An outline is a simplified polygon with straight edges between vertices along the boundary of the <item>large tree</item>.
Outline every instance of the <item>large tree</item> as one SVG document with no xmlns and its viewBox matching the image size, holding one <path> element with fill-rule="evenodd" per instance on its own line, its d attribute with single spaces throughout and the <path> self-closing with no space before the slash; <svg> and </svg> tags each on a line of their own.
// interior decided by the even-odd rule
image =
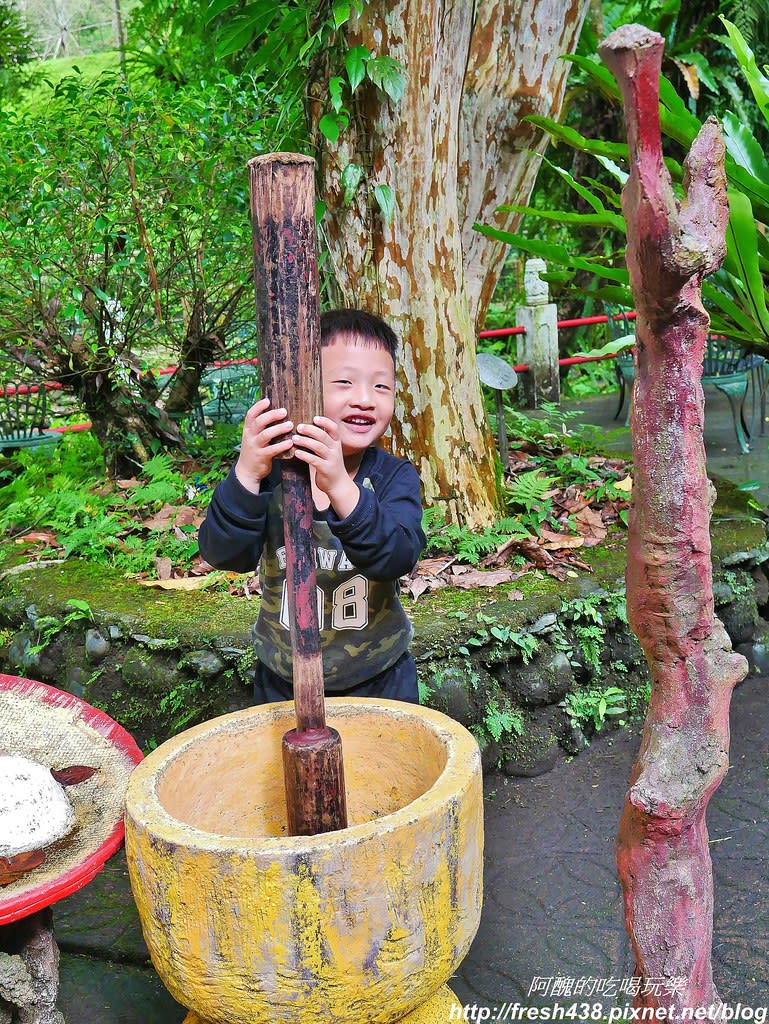
<svg viewBox="0 0 769 1024">
<path fill-rule="evenodd" d="M 559 57 L 575 47 L 589 0 L 504 0 L 494 3 L 446 3 L 435 0 L 373 0 L 345 25 L 345 81 L 332 57 L 316 62 L 311 78 L 311 115 L 318 132 L 322 198 L 326 204 L 325 228 L 333 269 L 344 301 L 380 310 L 398 329 L 402 338 L 400 402 L 396 414 L 395 447 L 417 464 L 429 503 L 443 505 L 449 517 L 479 526 L 493 518 L 496 492 L 494 459 L 476 367 L 475 342 L 501 269 L 506 246 L 473 230 L 477 221 L 513 228 L 517 215 L 495 213 L 501 203 L 526 200 L 533 185 L 544 144 L 542 133 L 524 119 L 529 115 L 558 116 L 569 66 Z M 337 139 L 328 140 L 329 97 L 344 129 Z M 368 64 L 368 74 L 348 97 L 347 90 Z"/>
</svg>

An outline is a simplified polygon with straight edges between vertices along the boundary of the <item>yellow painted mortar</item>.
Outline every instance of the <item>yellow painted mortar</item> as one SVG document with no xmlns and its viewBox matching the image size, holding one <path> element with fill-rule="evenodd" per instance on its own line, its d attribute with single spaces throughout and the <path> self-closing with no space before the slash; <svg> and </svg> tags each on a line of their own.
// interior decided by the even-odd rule
<svg viewBox="0 0 769 1024">
<path fill-rule="evenodd" d="M 480 755 L 475 740 L 462 726 L 436 711 L 395 702 L 337 698 L 326 701 L 328 721 L 342 735 L 349 818 L 348 829 L 313 837 L 286 836 L 281 750 L 282 735 L 293 726 L 293 705 L 275 704 L 234 713 L 193 728 L 157 748 L 133 773 L 127 792 L 126 845 L 131 883 L 153 965 L 174 997 L 205 1022 L 224 1024 L 347 1022 L 430 1024 L 443 1016 L 408 1016 L 441 989 L 465 954 L 477 929 L 481 909 L 483 828 Z"/>
<path fill-rule="evenodd" d="M 422 1005 L 401 1019 L 397 1024 L 448 1024 L 461 1018 L 460 1014 L 464 1009 L 450 988 L 444 985 Z M 184 1024 L 205 1024 L 207 1023 L 191 1011 L 185 1019 Z"/>
</svg>

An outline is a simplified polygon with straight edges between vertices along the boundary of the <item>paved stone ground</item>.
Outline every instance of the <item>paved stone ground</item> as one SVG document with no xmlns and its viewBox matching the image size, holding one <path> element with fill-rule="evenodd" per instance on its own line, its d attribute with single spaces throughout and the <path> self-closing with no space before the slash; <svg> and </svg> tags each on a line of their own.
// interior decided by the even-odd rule
<svg viewBox="0 0 769 1024">
<path fill-rule="evenodd" d="M 622 922 L 620 896 L 613 863 L 614 836 L 630 768 L 638 743 L 638 731 L 627 730 L 602 737 L 570 763 L 560 762 L 551 773 L 534 780 L 512 780 L 495 774 L 487 779 L 485 904 L 479 933 L 451 986 L 464 1004 L 491 1007 L 517 1001 L 529 1006 L 554 1004 L 553 989 L 528 994 L 534 979 L 559 979 L 561 988 L 582 979 L 614 980 L 617 986 L 632 973 L 632 961 Z M 769 748 L 768 679 L 749 679 L 736 690 L 732 703 L 732 767 L 710 805 L 709 822 L 716 891 L 714 969 L 722 999 L 754 1007 L 769 1005 L 769 887 L 766 852 L 769 846 Z M 119 853 L 86 889 L 55 905 L 55 927 L 62 950 L 60 1004 L 68 1024 L 178 1024 L 186 1013 L 171 999 L 149 965 L 130 894 L 123 855 Z M 757 437 L 750 456 L 738 452 L 725 397 L 708 391 L 705 435 L 709 468 L 737 482 L 759 479 L 758 499 L 769 504 L 769 462 L 766 438 Z M 611 428 L 617 400 L 610 396 L 581 403 L 587 421 Z M 619 449 L 630 447 L 627 432 L 621 432 L 614 442 Z M 625 1004 L 625 997 L 599 999 L 606 1007 Z"/>
<path fill-rule="evenodd" d="M 527 1005 L 552 1005 L 555 1000 L 549 993 L 529 994 L 534 979 L 599 979 L 627 980 L 632 974 L 633 961 L 623 923 L 621 897 L 614 866 L 614 838 L 632 761 L 638 748 L 639 728 L 611 733 L 569 763 L 561 761 L 553 771 L 536 779 L 514 780 L 495 775 L 487 778 L 485 907 L 477 937 L 452 986 L 462 1002 L 493 1007 L 518 1000 Z M 710 804 L 708 821 L 715 880 L 714 973 L 723 1000 L 756 1006 L 769 1004 L 769 884 L 766 852 L 769 847 L 769 717 L 766 713 L 769 678 L 752 678 L 734 692 L 731 716 L 732 742 L 730 771 Z M 589 1001 L 601 1001 L 607 1009 L 624 1001 L 594 996 Z"/>
<path fill-rule="evenodd" d="M 485 815 L 486 856 L 485 901 L 480 930 L 452 985 L 462 1004 L 500 1008 L 506 1001 L 544 1007 L 557 1001 L 551 990 L 529 995 L 533 979 L 589 979 L 613 980 L 617 988 L 633 971 L 621 914 L 621 900 L 613 862 L 614 836 L 630 768 L 638 743 L 638 728 L 614 732 L 601 738 L 571 762 L 561 761 L 553 771 L 536 779 L 513 780 L 497 774 L 487 777 Z M 711 803 L 709 823 L 716 890 L 714 970 L 723 1000 L 755 1007 L 769 1005 L 769 886 L 766 851 L 769 846 L 769 717 L 766 713 L 769 678 L 752 678 L 737 688 L 732 703 L 731 770 Z M 60 1005 L 69 1024 L 178 1024 L 185 1012 L 173 1001 L 149 966 L 129 891 L 123 854 L 116 856 L 90 886 L 55 906 L 55 925 L 62 952 Z M 592 996 L 606 1008 L 625 1000 Z"/>
</svg>

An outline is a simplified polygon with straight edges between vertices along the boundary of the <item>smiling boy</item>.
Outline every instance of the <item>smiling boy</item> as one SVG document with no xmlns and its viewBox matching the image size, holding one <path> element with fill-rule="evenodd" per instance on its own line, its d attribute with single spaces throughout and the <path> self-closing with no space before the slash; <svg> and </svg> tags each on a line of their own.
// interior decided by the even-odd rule
<svg viewBox="0 0 769 1024">
<path fill-rule="evenodd" d="M 286 593 L 282 495 L 279 464 L 272 461 L 294 448 L 294 456 L 309 465 L 313 499 L 319 620 L 326 692 L 331 695 L 368 696 L 418 702 L 415 664 L 408 651 L 412 629 L 398 599 L 398 578 L 412 570 L 424 545 L 419 478 L 412 464 L 375 447 L 391 422 L 394 406 L 396 338 L 390 327 L 379 318 L 361 310 L 333 310 L 321 316 L 321 361 L 324 413 L 311 424 L 292 424 L 285 409 L 271 409 L 268 397 L 260 400 L 246 414 L 239 460 L 215 491 L 199 536 L 201 554 L 212 565 L 245 573 L 259 566 L 263 600 L 253 634 L 258 661 L 254 686 L 254 704 L 292 699 L 292 664 Z"/>
</svg>

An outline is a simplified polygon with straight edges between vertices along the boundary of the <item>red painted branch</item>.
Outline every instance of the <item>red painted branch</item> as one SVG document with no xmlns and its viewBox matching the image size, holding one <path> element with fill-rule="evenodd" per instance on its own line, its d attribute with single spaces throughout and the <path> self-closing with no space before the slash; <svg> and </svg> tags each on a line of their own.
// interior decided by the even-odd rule
<svg viewBox="0 0 769 1024">
<path fill-rule="evenodd" d="M 728 709 L 732 687 L 746 672 L 745 660 L 732 652 L 723 626 L 714 618 L 709 530 L 710 508 L 703 439 L 704 409 L 701 376 L 709 319 L 701 303 L 700 282 L 723 261 L 727 209 L 723 143 L 716 121 L 706 121 L 686 160 L 685 198 L 679 206 L 662 155 L 659 120 L 659 78 L 664 40 L 644 27 L 630 25 L 615 31 L 599 49 L 620 86 L 625 106 L 631 172 L 622 195 L 628 237 L 627 260 L 636 311 L 636 368 L 632 407 L 634 490 L 629 526 L 627 580 L 628 617 L 646 655 L 652 679 L 652 693 L 639 754 L 633 769 L 618 832 L 617 861 L 625 899 L 626 923 L 636 957 L 636 972 L 641 979 L 676 980 L 676 986 L 642 986 L 635 1005 L 678 1011 L 683 1007 L 707 1007 L 721 1003 L 713 983 L 711 961 L 713 888 L 705 811 L 728 766 Z"/>
</svg>

